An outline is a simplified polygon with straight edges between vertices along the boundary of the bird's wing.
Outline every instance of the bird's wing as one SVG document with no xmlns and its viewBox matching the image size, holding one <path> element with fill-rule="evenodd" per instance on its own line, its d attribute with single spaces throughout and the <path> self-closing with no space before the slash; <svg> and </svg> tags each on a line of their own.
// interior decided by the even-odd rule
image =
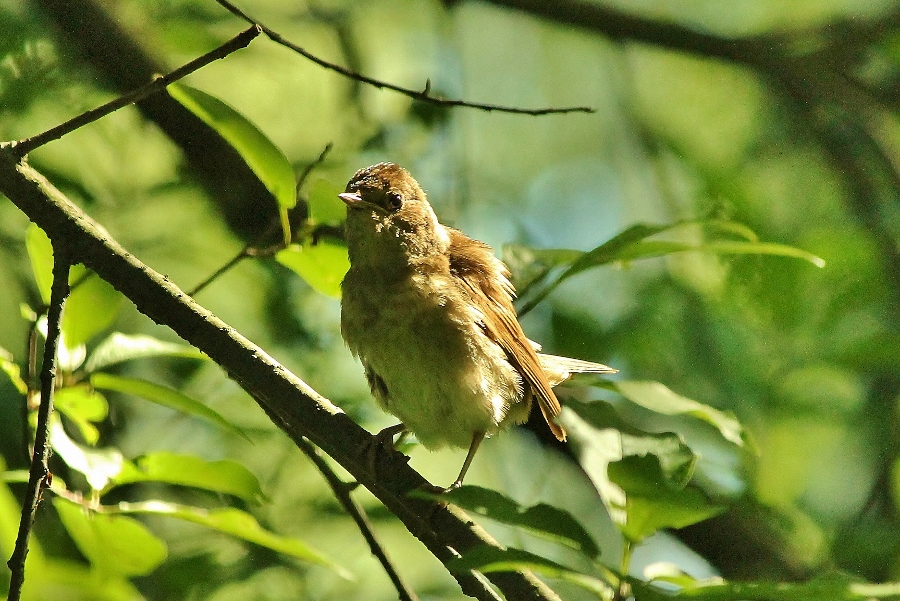
<svg viewBox="0 0 900 601">
<path fill-rule="evenodd" d="M 560 440 L 566 440 L 566 431 L 552 420 L 561 412 L 561 406 L 543 369 L 535 349 L 525 335 L 519 323 L 512 301 L 515 291 L 508 278 L 509 273 L 505 265 L 493 255 L 492 249 L 488 245 L 470 238 L 457 230 L 446 228 L 450 238 L 450 274 L 455 277 L 474 305 L 483 315 L 483 326 L 486 334 L 504 350 L 511 363 L 517 368 L 528 386 L 537 396 L 542 413 L 554 435 Z"/>
</svg>

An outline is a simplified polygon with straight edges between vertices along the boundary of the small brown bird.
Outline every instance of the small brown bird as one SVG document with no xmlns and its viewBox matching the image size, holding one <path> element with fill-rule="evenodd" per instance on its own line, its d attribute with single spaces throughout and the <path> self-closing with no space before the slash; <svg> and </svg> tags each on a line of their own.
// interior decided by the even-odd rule
<svg viewBox="0 0 900 601">
<path fill-rule="evenodd" d="M 506 426 L 526 421 L 534 397 L 551 431 L 561 442 L 567 435 L 554 420 L 562 410 L 552 388 L 576 372 L 612 373 L 617 370 L 596 363 L 538 353 L 540 346 L 525 337 L 512 302 L 514 292 L 506 266 L 494 256 L 490 247 L 438 222 L 422 188 L 406 170 L 392 163 L 379 163 L 356 172 L 340 197 L 347 205 L 346 235 L 351 266 L 342 284 L 341 332 L 351 351 L 361 359 L 373 395 L 385 409 L 403 422 L 380 433 L 387 438 L 404 431 L 412 431 L 426 448 L 435 449 L 448 445 L 469 450 L 461 470 L 451 489 L 460 486 L 481 441 Z"/>
</svg>

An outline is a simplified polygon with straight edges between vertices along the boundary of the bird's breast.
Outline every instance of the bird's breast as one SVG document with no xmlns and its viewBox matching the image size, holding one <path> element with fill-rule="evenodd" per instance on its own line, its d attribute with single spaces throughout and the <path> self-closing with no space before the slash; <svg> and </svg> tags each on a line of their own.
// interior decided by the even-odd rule
<svg viewBox="0 0 900 601">
<path fill-rule="evenodd" d="M 349 347 L 384 384 L 387 393 L 380 399 L 385 409 L 397 416 L 429 447 L 448 445 L 467 447 L 475 431 L 493 432 L 506 417 L 510 407 L 521 399 L 520 377 L 508 362 L 501 348 L 486 337 L 480 325 L 480 314 L 465 298 L 449 276 L 412 270 L 402 277 L 386 279 L 369 270 L 350 268 L 343 285 L 342 332 Z"/>
</svg>

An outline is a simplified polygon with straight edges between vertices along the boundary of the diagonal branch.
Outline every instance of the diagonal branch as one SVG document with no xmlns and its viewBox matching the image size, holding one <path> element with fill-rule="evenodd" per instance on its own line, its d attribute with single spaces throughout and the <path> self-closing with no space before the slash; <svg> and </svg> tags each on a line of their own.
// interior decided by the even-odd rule
<svg viewBox="0 0 900 601">
<path fill-rule="evenodd" d="M 0 191 L 47 233 L 54 245 L 63 240 L 72 251 L 71 260 L 83 263 L 133 302 L 139 310 L 158 323 L 167 325 L 189 343 L 207 354 L 256 400 L 274 422 L 298 444 L 306 437 L 340 464 L 368 489 L 444 564 L 475 546 L 498 544 L 458 509 L 408 497 L 409 492 L 426 484 L 422 476 L 407 465 L 399 453 L 380 456 L 373 472 L 367 450 L 374 443 L 373 437 L 333 404 L 279 364 L 266 353 L 186 295 L 169 280 L 142 263 L 113 240 L 106 231 L 70 202 L 39 173 L 17 158 L 8 146 L 0 145 Z M 530 572 L 491 573 L 489 577 L 508 599 L 537 600 L 558 599 L 554 592 Z M 496 599 L 496 593 L 474 572 L 453 574 L 465 593 L 479 599 Z"/>
</svg>

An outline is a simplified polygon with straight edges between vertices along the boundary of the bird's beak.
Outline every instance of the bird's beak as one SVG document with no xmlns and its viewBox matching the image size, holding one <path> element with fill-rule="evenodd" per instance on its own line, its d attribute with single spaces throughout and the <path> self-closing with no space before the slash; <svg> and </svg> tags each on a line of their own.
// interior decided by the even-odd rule
<svg viewBox="0 0 900 601">
<path fill-rule="evenodd" d="M 344 192 L 337 195 L 349 208 L 359 207 L 362 206 L 364 202 L 359 193 Z"/>
</svg>

